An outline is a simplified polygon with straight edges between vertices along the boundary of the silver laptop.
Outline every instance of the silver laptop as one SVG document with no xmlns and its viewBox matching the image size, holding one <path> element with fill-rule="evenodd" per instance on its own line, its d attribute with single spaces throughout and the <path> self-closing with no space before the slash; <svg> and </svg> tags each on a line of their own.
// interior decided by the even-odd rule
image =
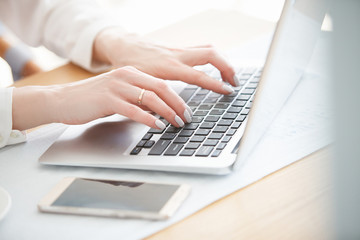
<svg viewBox="0 0 360 240">
<path fill-rule="evenodd" d="M 44 164 L 96 167 L 135 169 L 201 173 L 214 174 L 226 174 L 232 171 L 234 166 L 239 167 L 244 163 L 286 102 L 300 80 L 309 61 L 320 32 L 321 26 L 326 10 L 326 4 L 324 0 L 288 0 L 285 4 L 273 38 L 264 68 L 247 68 L 241 69 L 236 73 L 241 81 L 241 86 L 236 88 L 234 93 L 229 95 L 222 95 L 191 85 L 185 86 L 180 95 L 194 111 L 193 121 L 182 128 L 176 128 L 168 124 L 166 129 L 162 131 L 145 126 L 118 115 L 96 120 L 87 124 L 68 127 L 55 143 L 43 154 L 39 161 Z M 207 68 L 206 72 L 215 78 L 221 78 L 216 70 Z"/>
</svg>

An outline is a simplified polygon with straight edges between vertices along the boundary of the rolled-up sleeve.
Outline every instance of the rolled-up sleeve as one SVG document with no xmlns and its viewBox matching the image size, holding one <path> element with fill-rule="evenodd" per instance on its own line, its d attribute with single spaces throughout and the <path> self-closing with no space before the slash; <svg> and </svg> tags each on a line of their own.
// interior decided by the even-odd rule
<svg viewBox="0 0 360 240">
<path fill-rule="evenodd" d="M 26 133 L 21 131 L 15 130 L 12 129 L 12 94 L 13 88 L 0 88 L 0 148 L 1 148 L 7 145 L 15 144 L 26 141 Z"/>
<path fill-rule="evenodd" d="M 0 0 L 0 19 L 23 40 L 28 44 L 32 46 L 36 46 L 43 45 L 60 56 L 67 58 L 86 69 L 95 72 L 100 71 L 109 66 L 92 61 L 92 54 L 94 39 L 99 32 L 108 27 L 119 26 L 109 15 L 99 7 L 95 1 L 89 0 L 16 0 Z"/>
</svg>

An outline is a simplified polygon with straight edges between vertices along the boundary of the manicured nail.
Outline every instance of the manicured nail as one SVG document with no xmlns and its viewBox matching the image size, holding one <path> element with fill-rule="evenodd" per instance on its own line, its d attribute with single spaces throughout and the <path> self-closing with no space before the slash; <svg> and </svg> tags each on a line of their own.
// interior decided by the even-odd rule
<svg viewBox="0 0 360 240">
<path fill-rule="evenodd" d="M 234 92 L 234 89 L 228 85 L 224 84 L 222 88 L 230 94 Z"/>
<path fill-rule="evenodd" d="M 175 118 L 175 120 L 181 128 L 182 127 L 184 126 L 184 123 L 180 117 L 176 115 Z"/>
<path fill-rule="evenodd" d="M 188 110 L 186 109 L 185 108 L 184 115 L 185 118 L 188 124 L 189 123 L 193 120 L 192 119 Z"/>
<path fill-rule="evenodd" d="M 160 120 L 158 118 L 155 122 L 156 126 L 160 129 L 162 130 L 165 129 L 166 125 Z"/>
<path fill-rule="evenodd" d="M 191 109 L 187 104 L 186 107 L 189 113 L 190 113 L 190 114 L 191 119 L 193 117 L 193 113 Z"/>
<path fill-rule="evenodd" d="M 233 78 L 234 80 L 235 86 L 238 87 L 240 86 L 240 81 L 236 75 L 235 74 Z"/>
</svg>

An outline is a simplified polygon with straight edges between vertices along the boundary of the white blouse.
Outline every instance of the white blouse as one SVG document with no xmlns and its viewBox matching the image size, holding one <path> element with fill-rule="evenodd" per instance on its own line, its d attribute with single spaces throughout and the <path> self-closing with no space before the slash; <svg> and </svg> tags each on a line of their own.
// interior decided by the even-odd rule
<svg viewBox="0 0 360 240">
<path fill-rule="evenodd" d="M 0 18 L 3 23 L 15 33 L 18 37 L 31 46 L 36 46 L 43 45 L 60 56 L 70 59 L 73 62 L 90 71 L 95 72 L 103 70 L 107 66 L 101 65 L 92 61 L 92 54 L 93 42 L 97 34 L 106 27 L 114 26 L 118 26 L 94 1 L 88 0 L 0 0 Z M 26 133 L 12 129 L 12 92 L 13 88 L 0 88 L 0 148 L 6 145 L 22 142 L 26 140 Z"/>
</svg>

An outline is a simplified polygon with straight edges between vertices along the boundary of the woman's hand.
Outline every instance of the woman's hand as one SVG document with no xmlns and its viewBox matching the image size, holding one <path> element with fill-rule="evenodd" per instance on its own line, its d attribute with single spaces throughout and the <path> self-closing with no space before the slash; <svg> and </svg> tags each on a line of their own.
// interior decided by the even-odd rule
<svg viewBox="0 0 360 240">
<path fill-rule="evenodd" d="M 214 79 L 202 72 L 191 68 L 197 65 L 203 65 L 209 63 L 216 67 L 221 73 L 223 81 L 227 82 L 234 86 L 239 86 L 239 80 L 236 78 L 234 70 L 218 52 L 212 46 L 206 46 L 182 49 L 176 49 L 168 48 L 152 44 L 144 41 L 139 37 L 132 35 L 124 35 L 115 28 L 110 28 L 102 31 L 96 38 L 94 44 L 94 60 L 97 61 L 110 64 L 116 67 L 128 66 L 132 66 L 143 72 L 162 79 L 173 80 L 180 80 L 192 84 L 223 94 L 228 94 L 234 91 L 228 84 Z"/>
<path fill-rule="evenodd" d="M 120 114 L 136 121 L 147 125 L 153 128 L 161 129 L 165 128 L 165 124 L 148 112 L 148 109 L 162 116 L 173 125 L 177 127 L 183 126 L 185 122 L 191 122 L 192 113 L 190 109 L 182 99 L 162 80 L 141 72 L 133 67 L 124 67 L 95 77 L 69 84 L 58 85 L 43 87 L 38 86 L 17 88 L 13 89 L 13 129 L 23 130 L 43 124 L 54 122 L 58 122 L 68 124 L 82 124 L 96 119 L 114 114 Z M 145 89 L 140 100 L 140 105 L 138 102 L 143 89 Z"/>
</svg>

